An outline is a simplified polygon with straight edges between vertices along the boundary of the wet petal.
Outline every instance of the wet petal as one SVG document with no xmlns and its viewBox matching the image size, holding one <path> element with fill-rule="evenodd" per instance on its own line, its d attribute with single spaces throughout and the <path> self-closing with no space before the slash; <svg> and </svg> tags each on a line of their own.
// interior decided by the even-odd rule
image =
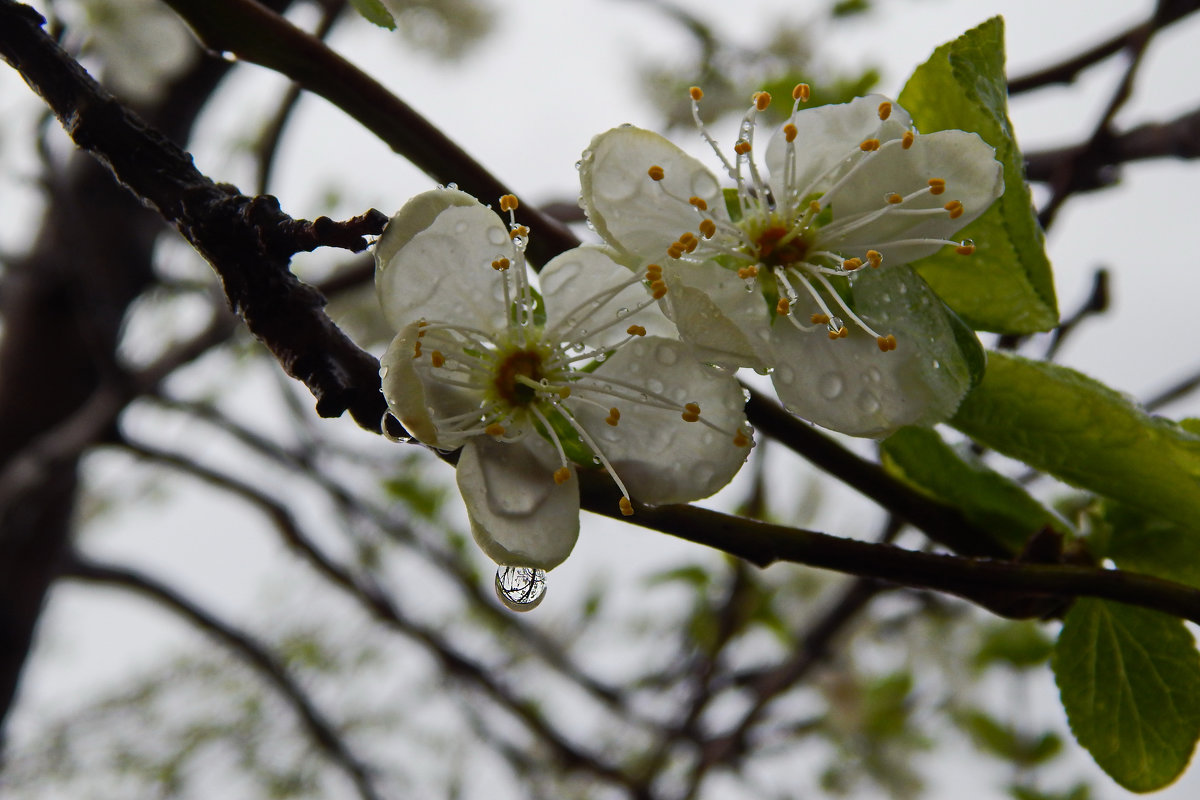
<svg viewBox="0 0 1200 800">
<path fill-rule="evenodd" d="M 674 325 L 668 320 L 641 281 L 626 287 L 610 297 L 611 289 L 632 279 L 636 273 L 614 261 L 604 248 L 584 245 L 568 251 L 552 259 L 542 271 L 539 277 L 547 312 L 546 338 L 558 341 L 562 336 L 569 340 L 581 339 L 593 346 L 611 345 L 626 338 L 626 329 L 633 324 L 642 325 L 649 335 L 676 336 Z M 635 311 L 640 304 L 647 307 Z"/>
<path fill-rule="evenodd" d="M 459 448 L 467 438 L 453 430 L 440 430 L 434 420 L 452 416 L 478 408 L 482 393 L 472 393 L 456 387 L 449 386 L 434 375 L 428 357 L 418 359 L 413 357 L 419 329 L 418 323 L 412 323 L 401 330 L 393 340 L 381 360 L 381 376 L 382 390 L 390 410 L 414 437 L 425 444 L 447 450 Z"/>
<path fill-rule="evenodd" d="M 572 411 L 612 465 L 634 499 L 651 504 L 687 502 L 711 495 L 730 481 L 750 451 L 749 439 L 743 446 L 733 443 L 737 431 L 747 427 L 742 389 L 732 375 L 701 364 L 692 358 L 685 344 L 672 340 L 649 336 L 625 346 L 594 372 L 595 381 L 602 385 L 607 376 L 641 387 L 650 397 L 646 402 L 595 396 L 596 402 L 618 408 L 621 413 L 617 426 L 606 423 L 606 412 L 589 403 L 572 404 Z M 698 422 L 683 421 L 680 408 L 687 403 L 697 403 L 702 418 L 720 430 Z M 655 396 L 667 399 L 672 408 L 654 408 Z M 592 399 L 581 383 L 577 394 Z"/>
<path fill-rule="evenodd" d="M 704 165 L 658 134 L 635 127 L 621 127 L 602 133 L 593 139 L 580 165 L 581 194 L 586 214 L 601 236 L 624 252 L 649 260 L 664 258 L 667 249 L 685 231 L 695 232 L 701 217 L 687 201 L 692 195 L 704 199 L 711 212 L 724 214 L 724 205 L 717 180 Z M 657 183 L 648 176 L 650 166 L 662 167 L 665 177 Z"/>
<path fill-rule="evenodd" d="M 457 483 L 466 505 L 474 539 L 487 555 L 498 564 L 553 569 L 570 554 L 579 532 L 579 486 L 573 469 L 567 482 L 555 484 L 553 474 L 557 466 L 551 446 L 537 437 L 528 437 L 519 443 L 502 444 L 485 437 L 475 437 L 463 447 L 457 470 Z"/>
<path fill-rule="evenodd" d="M 883 437 L 908 424 L 933 424 L 952 416 L 971 384 L 971 373 L 965 354 L 946 315 L 951 313 L 910 268 L 903 266 L 862 275 L 854 290 L 859 315 L 881 335 L 893 334 L 898 341 L 895 351 L 881 352 L 875 339 L 848 322 L 848 338 L 831 341 L 823 329 L 810 332 L 800 331 L 785 318 L 777 318 L 771 330 L 777 356 L 773 380 L 779 399 L 792 414 L 826 428 L 856 436 Z M 798 303 L 796 313 L 800 319 L 815 311 Z"/>
<path fill-rule="evenodd" d="M 946 181 L 945 192 L 936 195 L 926 192 L 895 207 L 899 210 L 920 209 L 942 209 L 947 202 L 958 200 L 964 207 L 964 212 L 953 220 L 948 213 L 925 216 L 914 216 L 901 213 L 888 214 L 859 228 L 834 237 L 818 236 L 818 246 L 856 254 L 872 248 L 883 254 L 885 264 L 907 263 L 935 252 L 943 245 L 937 243 L 889 245 L 892 241 L 914 239 L 946 239 L 984 212 L 1004 190 L 1002 167 L 995 159 L 994 150 L 975 134 L 958 131 L 942 131 L 917 137 L 907 151 L 896 142 L 885 145 L 829 198 L 834 212 L 833 231 L 845 219 L 885 207 L 884 195 L 894 192 L 902 196 L 927 187 L 930 178 L 940 178 Z"/>
<path fill-rule="evenodd" d="M 681 338 L 693 347 L 696 358 L 704 362 L 731 368 L 743 367 L 765 368 L 767 364 L 762 355 L 768 340 L 768 311 L 760 291 L 746 291 L 746 282 L 731 271 L 711 262 L 702 264 L 667 262 L 663 275 L 669 289 L 663 300 L 666 311 L 678 328 Z"/>
<path fill-rule="evenodd" d="M 806 194 L 816 191 L 824 191 L 865 153 L 858 147 L 865 139 L 875 138 L 885 141 L 901 137 L 911 124 L 911 120 L 904 110 L 892 102 L 891 114 L 885 123 L 879 119 L 878 110 L 881 103 L 890 101 L 882 95 L 874 94 L 855 99 L 845 104 L 827 105 L 801 110 L 791 120 L 798 130 L 795 138 L 796 174 L 791 187 Z M 781 188 L 778 183 L 783 177 L 787 150 L 785 137 L 782 128 L 773 135 L 767 149 L 766 160 L 773 186 L 778 193 Z"/>
<path fill-rule="evenodd" d="M 469 196 L 455 190 L 439 189 L 416 196 L 390 221 L 376 249 L 376 287 L 385 316 L 396 329 L 421 318 L 473 326 L 488 331 L 504 330 L 506 320 L 501 279 L 490 264 L 501 257 L 516 261 L 507 228 L 499 216 Z M 472 203 L 465 206 L 463 198 Z"/>
</svg>

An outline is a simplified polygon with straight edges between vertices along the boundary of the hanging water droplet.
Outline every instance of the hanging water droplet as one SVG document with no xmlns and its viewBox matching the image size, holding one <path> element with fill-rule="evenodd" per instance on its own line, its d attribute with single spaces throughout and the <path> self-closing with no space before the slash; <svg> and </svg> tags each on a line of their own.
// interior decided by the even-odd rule
<svg viewBox="0 0 1200 800">
<path fill-rule="evenodd" d="M 384 380 L 387 377 L 389 370 L 388 366 L 385 365 L 380 367 L 379 373 L 379 377 Z"/>
<path fill-rule="evenodd" d="M 540 568 L 516 566 L 500 566 L 497 570 L 495 580 L 495 588 L 498 599 L 510 610 L 520 612 L 529 611 L 537 607 L 544 598 L 547 586 L 546 572 Z"/>
<path fill-rule="evenodd" d="M 602 362 L 607 361 L 608 353 L 604 351 L 600 351 L 596 356 L 596 362 Z"/>
<path fill-rule="evenodd" d="M 447 183 L 445 188 L 452 190 L 456 190 L 459 188 L 457 183 L 453 182 Z"/>
<path fill-rule="evenodd" d="M 406 431 L 399 419 L 393 415 L 391 411 L 385 412 L 381 421 L 381 431 L 384 437 L 392 442 L 406 444 L 413 441 L 411 437 L 397 433 Z"/>
<path fill-rule="evenodd" d="M 827 324 L 827 329 L 831 332 L 836 333 L 844 326 L 844 322 L 840 317 L 832 316 Z"/>
<path fill-rule="evenodd" d="M 577 160 L 574 165 L 575 169 L 577 170 L 581 170 L 583 166 L 583 161 L 581 160 Z"/>
</svg>

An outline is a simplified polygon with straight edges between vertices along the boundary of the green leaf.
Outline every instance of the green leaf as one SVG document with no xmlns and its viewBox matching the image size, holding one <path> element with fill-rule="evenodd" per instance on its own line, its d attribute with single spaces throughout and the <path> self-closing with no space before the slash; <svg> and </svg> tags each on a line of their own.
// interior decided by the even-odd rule
<svg viewBox="0 0 1200 800">
<path fill-rule="evenodd" d="M 1096 540 L 1103 540 L 1103 549 L 1092 548 L 1093 555 L 1112 559 L 1120 568 L 1150 574 L 1200 588 L 1200 560 L 1197 556 L 1197 544 L 1200 540 L 1200 521 L 1194 522 L 1192 526 L 1184 527 L 1116 501 L 1107 500 L 1101 505 L 1096 522 L 1104 526 L 1103 535 L 1089 537 L 1089 546 Z"/>
<path fill-rule="evenodd" d="M 1200 516 L 1200 435 L 1190 433 L 1169 420 L 1148 415 L 1128 399 L 1100 383 L 1068 368 L 992 351 L 983 381 L 968 395 L 950 423 L 979 442 L 1077 486 L 1118 500 L 1192 530 Z"/>
<path fill-rule="evenodd" d="M 1006 620 L 990 625 L 984 632 L 979 648 L 972 659 L 975 669 L 983 669 L 998 665 L 1004 665 L 1014 669 L 1026 669 L 1043 665 L 1052 654 L 1053 642 L 1043 631 L 1041 623 L 1033 621 L 1013 621 Z"/>
<path fill-rule="evenodd" d="M 899 96 L 899 104 L 910 113 L 921 132 L 954 129 L 976 132 L 996 150 L 996 157 L 1003 165 L 1005 192 L 988 211 L 961 231 L 961 238 L 974 240 L 977 252 L 965 259 L 948 250 L 913 265 L 938 294 L 974 328 L 1004 333 L 1027 333 L 1046 330 L 1057 324 L 1058 314 L 1051 267 L 1044 250 L 1044 235 L 1034 215 L 1030 193 L 1024 181 L 1023 161 L 1007 115 L 1007 87 L 1004 66 L 1004 28 L 1002 18 L 996 17 L 937 49 L 926 63 L 917 68 Z"/>
<path fill-rule="evenodd" d="M 932 429 L 906 426 L 881 443 L 882 464 L 888 472 L 935 499 L 959 509 L 967 519 L 988 532 L 1015 552 L 1019 551 L 1031 535 L 1047 526 L 1064 531 L 1066 524 L 1031 496 L 1016 482 L 996 472 L 970 454 L 951 447 Z"/>
<path fill-rule="evenodd" d="M 392 30 L 396 29 L 396 24 L 392 15 L 380 0 L 351 0 L 351 5 L 366 19 L 377 26 Z"/>
<path fill-rule="evenodd" d="M 1182 620 L 1161 613 L 1085 597 L 1077 601 L 1066 618 L 1056 646 L 1053 669 L 1072 732 L 1081 745 L 1089 751 L 1099 766 L 1123 787 L 1136 792 L 1154 791 L 1172 782 L 1186 768 L 1200 733 L 1200 656 Z"/>
</svg>

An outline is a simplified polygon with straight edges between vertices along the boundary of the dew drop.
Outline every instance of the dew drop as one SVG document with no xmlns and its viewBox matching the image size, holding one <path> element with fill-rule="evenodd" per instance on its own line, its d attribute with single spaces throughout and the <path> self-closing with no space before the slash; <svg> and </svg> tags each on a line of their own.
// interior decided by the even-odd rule
<svg viewBox="0 0 1200 800">
<path fill-rule="evenodd" d="M 495 580 L 495 588 L 498 599 L 510 610 L 520 612 L 529 611 L 537 607 L 544 598 L 547 586 L 546 572 L 540 568 L 517 566 L 500 566 L 497 570 Z"/>
<path fill-rule="evenodd" d="M 706 171 L 702 171 L 695 174 L 692 179 L 692 193 L 700 197 L 710 197 L 718 192 L 719 187 L 714 177 Z"/>
<path fill-rule="evenodd" d="M 835 372 L 830 372 L 821 378 L 820 389 L 822 396 L 829 400 L 834 400 L 841 396 L 845 388 L 845 382 L 841 375 Z"/>
<path fill-rule="evenodd" d="M 601 351 L 596 354 L 596 362 L 602 362 L 606 361 L 608 357 L 608 353 L 605 351 Z"/>
<path fill-rule="evenodd" d="M 774 375 L 774 380 L 783 385 L 790 386 L 795 382 L 795 372 L 791 366 L 784 364 L 780 364 L 776 369 Z"/>
<path fill-rule="evenodd" d="M 874 367 L 871 367 L 867 369 L 866 375 L 869 380 L 873 382 L 879 382 L 881 379 L 881 374 L 878 368 Z"/>
<path fill-rule="evenodd" d="M 676 350 L 667 346 L 663 346 L 656 349 L 655 355 L 658 362 L 665 366 L 670 366 L 675 364 L 678 360 L 678 354 Z"/>
<path fill-rule="evenodd" d="M 864 413 L 869 414 L 873 414 L 879 411 L 881 407 L 879 399 L 869 390 L 865 390 L 859 394 L 857 402 L 858 408 Z"/>
<path fill-rule="evenodd" d="M 469 227 L 465 221 L 459 221 L 455 226 L 455 232 L 459 234 L 465 234 Z"/>
<path fill-rule="evenodd" d="M 660 380 L 651 378 L 647 383 L 647 387 L 651 393 L 657 394 L 661 394 L 664 388 L 663 384 Z"/>
<path fill-rule="evenodd" d="M 710 462 L 702 462 L 693 467 L 691 477 L 695 483 L 706 488 L 714 478 L 716 474 L 716 469 Z"/>
<path fill-rule="evenodd" d="M 630 309 L 626 307 L 623 307 L 617 310 L 616 315 L 620 320 L 626 317 L 630 314 Z"/>
<path fill-rule="evenodd" d="M 940 361 L 936 359 L 932 360 L 932 365 L 934 369 L 940 369 L 941 367 Z"/>
<path fill-rule="evenodd" d="M 907 287 L 905 284 L 901 284 L 898 291 L 902 295 L 907 294 Z"/>
<path fill-rule="evenodd" d="M 384 415 L 381 422 L 381 431 L 384 437 L 390 441 L 396 443 L 409 443 L 414 440 L 410 437 L 393 431 L 405 432 L 405 430 L 399 419 L 388 410 Z"/>
<path fill-rule="evenodd" d="M 489 242 L 494 245 L 500 245 L 508 240 L 508 235 L 502 227 L 492 226 L 487 229 L 487 237 Z"/>
<path fill-rule="evenodd" d="M 387 377 L 389 370 L 388 366 L 385 365 L 380 368 L 379 373 L 379 377 L 384 380 Z"/>
</svg>

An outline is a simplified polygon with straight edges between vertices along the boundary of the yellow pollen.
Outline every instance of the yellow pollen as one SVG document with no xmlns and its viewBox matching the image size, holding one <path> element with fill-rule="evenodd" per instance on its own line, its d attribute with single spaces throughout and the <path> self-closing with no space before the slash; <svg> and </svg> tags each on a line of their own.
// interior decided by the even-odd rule
<svg viewBox="0 0 1200 800">
<path fill-rule="evenodd" d="M 739 278 L 746 279 L 751 279 L 757 277 L 758 273 L 758 269 L 757 264 L 738 268 L 737 274 Z"/>
<path fill-rule="evenodd" d="M 810 318 L 810 322 L 813 324 L 827 324 L 830 322 L 831 318 L 827 315 L 819 313 L 814 313 Z"/>
<path fill-rule="evenodd" d="M 491 263 L 492 268 L 498 271 L 508 270 L 510 263 L 509 258 L 503 257 L 496 260 Z"/>
<path fill-rule="evenodd" d="M 889 335 L 877 337 L 877 343 L 881 352 L 888 352 L 896 349 L 897 344 L 894 335 L 888 334 Z"/>
<path fill-rule="evenodd" d="M 862 141 L 859 146 L 862 151 L 867 152 L 878 150 L 880 146 L 880 140 L 872 138 Z"/>
<path fill-rule="evenodd" d="M 678 242 L 685 246 L 691 243 L 694 243 L 698 241 L 696 235 L 690 232 L 685 232 L 679 236 Z"/>
<path fill-rule="evenodd" d="M 689 94 L 690 98 L 694 101 L 698 101 L 702 98 L 704 94 L 701 88 L 697 86 L 692 86 L 689 90 Z"/>
<path fill-rule="evenodd" d="M 852 259 L 847 259 L 842 262 L 842 268 L 847 271 L 853 271 L 862 267 L 863 261 L 857 258 L 850 258 Z"/>
<path fill-rule="evenodd" d="M 500 210 L 504 212 L 516 210 L 519 206 L 518 200 L 516 196 L 511 194 L 501 195 L 499 199 Z"/>
<path fill-rule="evenodd" d="M 673 259 L 680 259 L 683 253 L 683 249 L 676 243 L 667 249 L 667 255 Z"/>
<path fill-rule="evenodd" d="M 733 442 L 736 447 L 744 447 L 748 445 L 750 440 L 742 430 L 738 430 L 733 438 Z"/>
<path fill-rule="evenodd" d="M 445 361 L 444 355 L 440 351 L 436 350 L 431 353 L 431 364 L 436 368 L 444 367 Z"/>
<path fill-rule="evenodd" d="M 930 188 L 930 194 L 937 195 L 944 193 L 946 187 L 946 183 L 944 179 L 936 178 L 932 178 L 927 181 Z"/>
<path fill-rule="evenodd" d="M 956 219 L 962 215 L 965 211 L 964 207 L 960 201 L 954 200 L 945 204 L 944 209 L 948 211 L 951 219 Z"/>
<path fill-rule="evenodd" d="M 700 418 L 700 406 L 692 401 L 684 405 L 684 410 L 681 415 L 682 419 L 687 422 L 697 422 Z"/>
<path fill-rule="evenodd" d="M 809 208 L 810 212 L 815 214 L 819 214 L 822 209 L 820 204 L 818 200 L 810 201 Z"/>
<path fill-rule="evenodd" d="M 770 93 L 763 91 L 761 91 L 754 94 L 752 98 L 754 102 L 755 108 L 759 111 L 764 111 L 769 105 L 772 99 Z"/>
<path fill-rule="evenodd" d="M 510 239 L 514 239 L 518 237 L 528 236 L 529 230 L 525 225 L 520 225 L 510 231 Z"/>
<path fill-rule="evenodd" d="M 553 475 L 556 484 L 561 485 L 570 479 L 570 470 L 567 466 L 562 466 L 555 471 Z"/>
<path fill-rule="evenodd" d="M 569 398 L 571 394 L 571 389 L 567 386 L 563 386 L 558 389 L 558 394 L 560 398 L 565 400 Z"/>
<path fill-rule="evenodd" d="M 782 297 L 777 301 L 776 311 L 778 315 L 785 316 L 789 314 L 790 310 L 790 302 L 786 297 Z"/>
<path fill-rule="evenodd" d="M 490 423 L 485 429 L 485 434 L 495 437 L 504 435 L 505 429 L 500 423 Z"/>
<path fill-rule="evenodd" d="M 651 281 L 660 279 L 662 274 L 662 268 L 657 264 L 650 264 L 646 266 L 646 279 Z"/>
<path fill-rule="evenodd" d="M 629 499 L 625 497 L 622 497 L 619 502 L 619 506 L 622 516 L 631 516 L 634 512 L 632 505 Z"/>
<path fill-rule="evenodd" d="M 875 250 L 867 250 L 866 257 L 867 261 L 872 268 L 877 268 L 881 265 L 883 258 L 882 254 Z"/>
<path fill-rule="evenodd" d="M 708 207 L 707 203 L 704 199 L 697 196 L 690 197 L 688 202 L 699 210 L 702 211 L 706 211 Z"/>
<path fill-rule="evenodd" d="M 692 239 L 687 242 L 684 246 L 684 250 L 689 253 L 694 251 L 698 245 L 698 240 Z"/>
<path fill-rule="evenodd" d="M 961 244 L 955 248 L 955 252 L 960 255 L 968 256 L 973 254 L 976 248 L 974 244 Z"/>
<path fill-rule="evenodd" d="M 418 340 L 414 345 L 412 358 L 416 359 L 421 356 L 421 342 Z"/>
<path fill-rule="evenodd" d="M 645 336 L 647 332 L 645 328 L 642 326 L 634 324 L 635 325 L 630 325 L 626 332 L 630 335 L 637 336 Z"/>
<path fill-rule="evenodd" d="M 843 326 L 837 331 L 838 338 L 847 338 L 848 334 L 847 328 Z"/>
<path fill-rule="evenodd" d="M 647 173 L 650 178 L 655 181 L 660 181 L 664 179 L 665 173 L 664 168 L 658 165 L 653 165 L 648 169 Z"/>
<path fill-rule="evenodd" d="M 784 126 L 783 130 L 785 134 L 785 141 L 789 143 L 794 141 L 798 133 L 796 126 L 791 123 L 789 123 Z"/>
<path fill-rule="evenodd" d="M 735 145 L 734 150 L 737 155 L 744 155 L 749 152 L 752 148 L 750 143 L 744 140 L 739 140 Z"/>
<path fill-rule="evenodd" d="M 902 196 L 897 193 L 892 193 L 887 196 L 886 201 L 890 204 L 897 204 L 901 203 L 903 199 Z"/>
<path fill-rule="evenodd" d="M 652 283 L 650 287 L 652 296 L 655 300 L 660 299 L 668 293 L 667 285 L 661 280 L 657 280 Z"/>
<path fill-rule="evenodd" d="M 906 150 L 910 148 L 915 140 L 915 134 L 911 131 L 906 131 L 902 138 L 902 148 Z"/>
<path fill-rule="evenodd" d="M 892 108 L 892 104 L 886 101 L 880 103 L 877 110 L 878 116 L 881 120 L 887 120 L 891 114 Z"/>
<path fill-rule="evenodd" d="M 606 423 L 614 427 L 618 425 L 620 417 L 620 410 L 614 407 L 610 409 L 609 415 L 605 420 Z"/>
<path fill-rule="evenodd" d="M 794 86 L 792 94 L 793 100 L 798 100 L 802 102 L 806 102 L 810 99 L 811 90 L 809 84 L 801 83 Z"/>
<path fill-rule="evenodd" d="M 705 237 L 710 239 L 715 235 L 716 229 L 716 225 L 714 221 L 710 219 L 703 219 L 698 226 L 700 231 Z"/>
</svg>

